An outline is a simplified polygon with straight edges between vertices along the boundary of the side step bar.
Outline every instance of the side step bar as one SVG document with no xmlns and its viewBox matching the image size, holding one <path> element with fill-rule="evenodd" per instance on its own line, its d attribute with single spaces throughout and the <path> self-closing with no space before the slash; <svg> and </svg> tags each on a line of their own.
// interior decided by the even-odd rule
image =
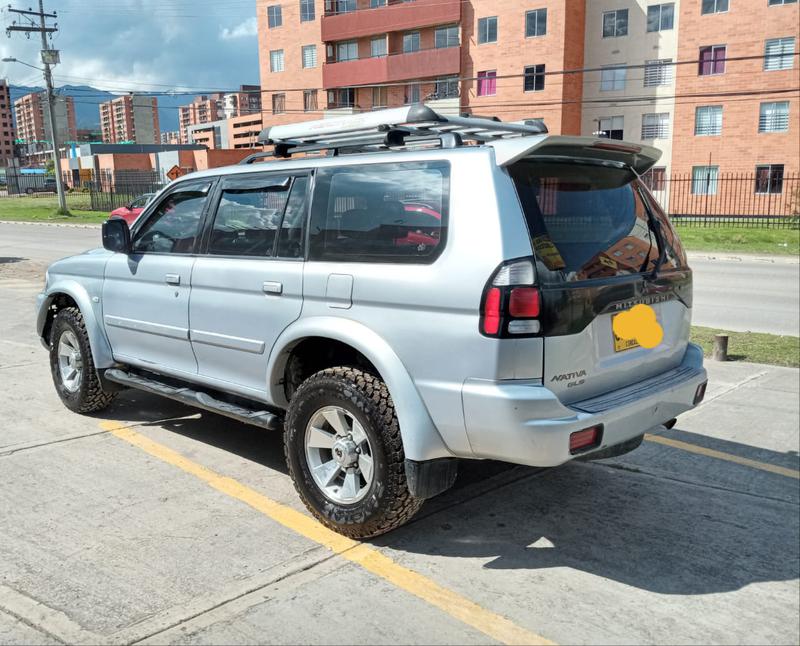
<svg viewBox="0 0 800 646">
<path fill-rule="evenodd" d="M 216 399 L 207 393 L 194 390 L 190 388 L 173 386 L 159 381 L 136 374 L 130 373 L 120 369 L 113 368 L 105 371 L 104 378 L 112 382 L 128 387 L 159 395 L 188 405 L 225 416 L 244 423 L 260 427 L 269 430 L 280 430 L 282 423 L 281 418 L 271 412 L 264 410 L 256 410 Z"/>
</svg>

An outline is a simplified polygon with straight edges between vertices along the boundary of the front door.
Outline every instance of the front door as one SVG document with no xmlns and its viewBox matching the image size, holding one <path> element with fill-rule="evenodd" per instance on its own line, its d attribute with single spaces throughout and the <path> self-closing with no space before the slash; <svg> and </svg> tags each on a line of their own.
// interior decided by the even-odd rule
<svg viewBox="0 0 800 646">
<path fill-rule="evenodd" d="M 189 318 L 191 323 L 190 336 L 200 375 L 224 381 L 244 394 L 263 398 L 268 389 L 267 364 L 272 346 L 283 330 L 300 316 L 302 305 L 304 230 L 307 215 L 310 174 L 282 172 L 249 174 L 223 178 L 218 189 L 216 214 L 208 227 L 206 251 L 197 258 L 193 271 Z"/>
<path fill-rule="evenodd" d="M 115 254 L 107 263 L 103 291 L 103 314 L 106 331 L 115 359 L 121 362 L 156 370 L 197 374 L 197 365 L 189 339 L 189 299 L 194 255 L 209 194 L 213 184 L 212 180 L 196 180 L 178 183 L 133 231 L 132 254 Z"/>
</svg>

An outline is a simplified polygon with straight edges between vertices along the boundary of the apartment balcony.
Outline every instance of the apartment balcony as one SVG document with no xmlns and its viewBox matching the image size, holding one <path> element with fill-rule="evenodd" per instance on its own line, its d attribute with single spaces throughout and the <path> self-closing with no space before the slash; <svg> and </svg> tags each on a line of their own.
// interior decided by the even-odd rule
<svg viewBox="0 0 800 646">
<path fill-rule="evenodd" d="M 403 53 L 384 56 L 358 59 L 350 61 L 327 63 L 323 65 L 323 85 L 325 89 L 346 87 L 438 77 L 458 74 L 460 70 L 460 47 L 423 50 L 411 53 Z"/>
<path fill-rule="evenodd" d="M 460 22 L 461 13 L 461 0 L 417 0 L 413 2 L 402 2 L 372 9 L 368 8 L 342 13 L 326 13 L 321 20 L 321 34 L 323 42 L 331 42 L 396 31 L 401 31 L 443 24 Z"/>
</svg>

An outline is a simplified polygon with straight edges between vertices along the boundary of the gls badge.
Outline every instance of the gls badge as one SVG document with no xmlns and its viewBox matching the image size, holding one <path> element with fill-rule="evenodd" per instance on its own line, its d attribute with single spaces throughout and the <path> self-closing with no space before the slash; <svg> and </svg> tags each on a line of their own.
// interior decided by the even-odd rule
<svg viewBox="0 0 800 646">
<path fill-rule="evenodd" d="M 556 382 L 571 381 L 567 385 L 568 388 L 579 386 L 585 383 L 585 378 L 587 375 L 586 370 L 580 370 L 580 371 L 556 375 L 551 378 L 551 382 Z"/>
</svg>

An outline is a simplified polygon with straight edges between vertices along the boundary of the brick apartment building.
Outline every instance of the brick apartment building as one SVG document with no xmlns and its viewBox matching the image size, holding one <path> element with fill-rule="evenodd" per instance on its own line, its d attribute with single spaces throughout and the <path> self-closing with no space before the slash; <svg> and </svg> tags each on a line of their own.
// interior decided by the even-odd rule
<svg viewBox="0 0 800 646">
<path fill-rule="evenodd" d="M 189 127 L 202 124 L 209 124 L 224 120 L 234 119 L 243 116 L 260 115 L 262 108 L 260 87 L 252 85 L 241 85 L 238 92 L 228 93 L 220 93 L 198 96 L 189 104 L 179 107 L 180 142 L 184 144 L 189 143 Z"/>
<path fill-rule="evenodd" d="M 111 144 L 130 142 L 141 144 L 160 144 L 160 133 L 158 107 L 158 100 L 154 97 L 130 94 L 99 104 L 100 122 L 103 142 Z"/>
<path fill-rule="evenodd" d="M 14 102 L 14 107 L 16 118 L 17 139 L 21 142 L 18 146 L 22 166 L 42 165 L 52 150 L 52 136 L 48 117 L 46 113 L 46 97 L 44 93 L 33 93 L 21 97 Z M 55 109 L 56 130 L 61 143 L 78 140 L 73 97 L 56 96 Z"/>
<path fill-rule="evenodd" d="M 15 156 L 15 142 L 16 138 L 13 117 L 9 86 L 5 79 L 0 79 L 0 167 L 5 167 L 13 165 L 13 160 Z"/>
<path fill-rule="evenodd" d="M 772 177 L 799 171 L 798 121 L 800 74 L 796 49 L 800 22 L 797 0 L 540 0 L 523 4 L 510 0 L 418 0 L 409 3 L 389 0 L 256 0 L 264 126 L 423 101 L 445 112 L 497 116 L 507 121 L 542 117 L 552 133 L 595 135 L 655 145 L 665 153 L 650 179 L 656 182 L 673 172 L 699 175 L 711 157 L 712 172 L 744 172 Z M 751 60 L 723 60 L 752 56 Z"/>
</svg>

